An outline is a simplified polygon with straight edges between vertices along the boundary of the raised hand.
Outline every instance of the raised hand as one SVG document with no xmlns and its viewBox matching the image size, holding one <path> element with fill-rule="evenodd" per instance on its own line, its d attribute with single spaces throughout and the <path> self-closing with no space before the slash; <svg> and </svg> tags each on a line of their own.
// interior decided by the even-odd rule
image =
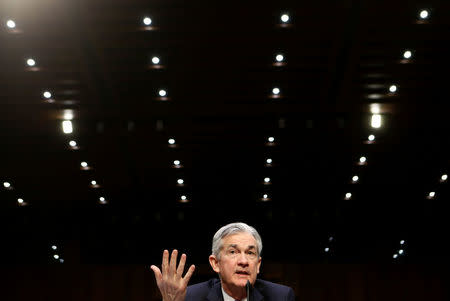
<svg viewBox="0 0 450 301">
<path fill-rule="evenodd" d="M 169 251 L 164 249 L 162 260 L 162 272 L 157 266 L 153 265 L 150 267 L 154 272 L 157 285 L 162 295 L 163 301 L 185 301 L 186 289 L 189 281 L 195 269 L 195 265 L 191 265 L 183 278 L 182 276 L 186 261 L 186 255 L 182 253 L 178 267 L 176 266 L 177 262 L 178 251 L 173 249 L 169 263 Z"/>
</svg>

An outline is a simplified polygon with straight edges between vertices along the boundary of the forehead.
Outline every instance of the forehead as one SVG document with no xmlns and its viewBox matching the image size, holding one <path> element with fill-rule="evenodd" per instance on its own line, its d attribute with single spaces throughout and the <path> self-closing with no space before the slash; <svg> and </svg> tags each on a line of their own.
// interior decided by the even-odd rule
<svg viewBox="0 0 450 301">
<path fill-rule="evenodd" d="M 226 247 L 232 244 L 237 246 L 240 247 L 247 247 L 251 245 L 256 247 L 256 241 L 254 237 L 250 233 L 244 232 L 237 232 L 239 233 L 234 233 L 230 235 L 225 236 L 222 241 L 223 242 L 223 246 Z"/>
</svg>

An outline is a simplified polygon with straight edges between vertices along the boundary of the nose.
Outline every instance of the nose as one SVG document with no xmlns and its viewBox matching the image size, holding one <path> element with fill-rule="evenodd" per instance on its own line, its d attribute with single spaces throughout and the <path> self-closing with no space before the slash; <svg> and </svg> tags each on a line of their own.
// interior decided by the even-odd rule
<svg viewBox="0 0 450 301">
<path fill-rule="evenodd" d="M 245 253 L 241 253 L 238 257 L 237 262 L 238 265 L 244 267 L 248 266 L 249 262 L 248 264 L 248 259 Z"/>
</svg>

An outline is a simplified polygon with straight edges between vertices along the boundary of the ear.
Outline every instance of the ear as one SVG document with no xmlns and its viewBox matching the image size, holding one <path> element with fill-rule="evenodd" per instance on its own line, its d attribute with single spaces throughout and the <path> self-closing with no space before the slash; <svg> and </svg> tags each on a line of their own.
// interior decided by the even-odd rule
<svg viewBox="0 0 450 301">
<path fill-rule="evenodd" d="M 261 273 L 260 272 L 260 268 L 262 260 L 262 257 L 259 257 L 257 265 L 257 274 Z"/>
<path fill-rule="evenodd" d="M 209 258 L 209 262 L 213 270 L 217 273 L 221 272 L 220 271 L 219 262 L 215 255 L 210 255 Z"/>
</svg>

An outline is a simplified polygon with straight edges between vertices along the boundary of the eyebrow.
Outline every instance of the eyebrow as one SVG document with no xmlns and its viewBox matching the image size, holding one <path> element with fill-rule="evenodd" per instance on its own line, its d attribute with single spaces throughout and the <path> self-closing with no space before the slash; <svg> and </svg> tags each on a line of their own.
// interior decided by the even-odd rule
<svg viewBox="0 0 450 301">
<path fill-rule="evenodd" d="M 239 246 L 236 244 L 231 244 L 226 248 L 234 247 L 232 248 L 236 248 Z M 248 249 L 256 249 L 256 246 L 252 245 L 250 245 L 249 244 Z"/>
</svg>

